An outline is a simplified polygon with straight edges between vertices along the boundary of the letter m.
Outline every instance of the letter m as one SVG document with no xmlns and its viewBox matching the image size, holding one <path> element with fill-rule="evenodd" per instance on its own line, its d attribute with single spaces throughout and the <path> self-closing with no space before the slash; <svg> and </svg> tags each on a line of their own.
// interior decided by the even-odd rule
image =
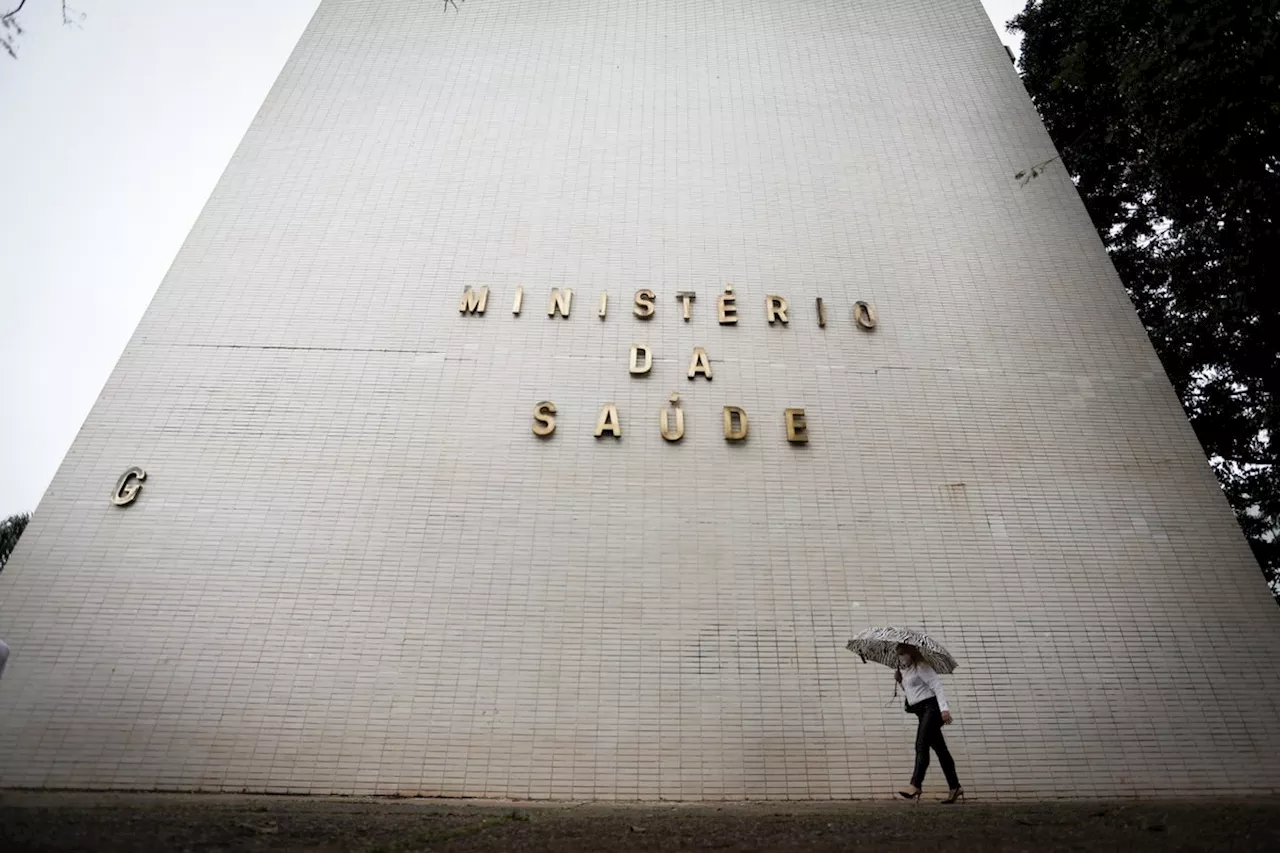
<svg viewBox="0 0 1280 853">
<path fill-rule="evenodd" d="M 461 314 L 485 314 L 489 292 L 489 287 L 482 287 L 478 290 L 474 290 L 469 286 L 464 290 L 459 309 Z"/>
</svg>

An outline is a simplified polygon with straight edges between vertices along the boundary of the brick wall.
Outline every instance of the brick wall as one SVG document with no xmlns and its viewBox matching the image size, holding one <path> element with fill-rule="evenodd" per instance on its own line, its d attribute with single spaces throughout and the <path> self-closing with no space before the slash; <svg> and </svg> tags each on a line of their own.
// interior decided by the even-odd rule
<svg viewBox="0 0 1280 853">
<path fill-rule="evenodd" d="M 862 626 L 905 623 L 933 631 L 964 663 L 946 682 L 958 722 L 947 730 L 967 789 L 991 798 L 1280 791 L 1277 737 L 1280 617 L 1072 185 L 1058 164 L 1024 187 L 1013 174 L 1055 153 L 977 0 L 684 0 L 474 0 L 445 9 L 419 0 L 326 0 L 237 152 L 62 466 L 0 583 L 0 630 L 14 650 L 0 690 L 0 785 L 590 798 L 843 798 L 887 795 L 910 775 L 913 722 L 892 699 L 889 670 L 859 663 L 842 646 Z M 150 475 L 133 506 L 108 502 L 116 477 L 135 464 Z M 657 420 L 672 391 L 680 391 L 687 435 L 666 443 Z M 731 404 L 749 412 L 750 439 L 725 442 L 720 411 Z M 555 401 L 558 430 L 546 441 L 532 435 L 534 403 Z M 624 437 L 592 437 L 602 403 L 617 403 Z M 485 316 L 459 315 L 466 285 L 491 288 Z M 804 407 L 811 441 L 787 443 L 785 408 Z M 574 289 L 570 319 L 545 316 L 551 287 Z M 715 298 L 732 282 L 741 321 L 719 325 Z M 638 342 L 655 352 L 651 374 L 632 378 L 627 353 Z M 652 321 L 631 316 L 632 294 L 647 287 L 658 295 Z M 714 380 L 685 378 L 694 346 L 709 352 Z M 849 315 L 855 299 L 875 306 L 879 327 L 859 330 Z M 766 294 L 790 300 L 788 325 L 765 322 Z M 698 293 L 687 323 L 674 294 Z"/>
</svg>

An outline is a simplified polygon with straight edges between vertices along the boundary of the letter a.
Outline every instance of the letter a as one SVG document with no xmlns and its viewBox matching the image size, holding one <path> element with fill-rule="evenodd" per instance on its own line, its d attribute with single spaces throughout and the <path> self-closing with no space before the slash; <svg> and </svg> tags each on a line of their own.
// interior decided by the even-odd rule
<svg viewBox="0 0 1280 853">
<path fill-rule="evenodd" d="M 694 380 L 699 373 L 703 375 L 709 382 L 713 377 L 711 364 L 708 356 L 704 348 L 698 347 L 694 349 L 688 372 L 688 379 Z"/>
<path fill-rule="evenodd" d="M 618 410 L 614 403 L 605 403 L 601 410 L 596 425 L 594 434 L 596 438 L 600 438 L 607 432 L 617 439 L 621 438 L 622 432 Z"/>
</svg>

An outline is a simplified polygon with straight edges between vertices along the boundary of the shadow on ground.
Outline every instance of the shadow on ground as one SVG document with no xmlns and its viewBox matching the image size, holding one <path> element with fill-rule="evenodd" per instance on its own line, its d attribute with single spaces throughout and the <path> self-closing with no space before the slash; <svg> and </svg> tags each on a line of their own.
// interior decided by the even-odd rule
<svg viewBox="0 0 1280 853">
<path fill-rule="evenodd" d="M 1036 804 L 967 804 L 955 807 L 893 803 L 742 803 L 713 805 L 522 804 L 436 800 L 405 800 L 243 796 L 8 792 L 0 795 L 0 850 L 11 853 L 92 851 L 96 853 L 149 853 L 257 851 L 288 853 L 418 853 L 422 851 L 657 851 L 680 850 L 759 851 L 1081 851 L 1280 851 L 1280 804 L 1245 801 L 1077 802 Z"/>
</svg>

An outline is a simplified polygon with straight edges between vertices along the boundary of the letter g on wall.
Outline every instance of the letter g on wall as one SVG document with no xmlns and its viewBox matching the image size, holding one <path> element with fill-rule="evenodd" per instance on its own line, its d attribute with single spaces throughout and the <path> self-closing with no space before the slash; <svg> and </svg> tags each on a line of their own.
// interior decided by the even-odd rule
<svg viewBox="0 0 1280 853">
<path fill-rule="evenodd" d="M 130 505 L 136 500 L 147 477 L 146 471 L 136 466 L 130 468 L 123 473 L 117 482 L 111 497 L 111 503 L 117 506 L 124 507 Z"/>
</svg>

